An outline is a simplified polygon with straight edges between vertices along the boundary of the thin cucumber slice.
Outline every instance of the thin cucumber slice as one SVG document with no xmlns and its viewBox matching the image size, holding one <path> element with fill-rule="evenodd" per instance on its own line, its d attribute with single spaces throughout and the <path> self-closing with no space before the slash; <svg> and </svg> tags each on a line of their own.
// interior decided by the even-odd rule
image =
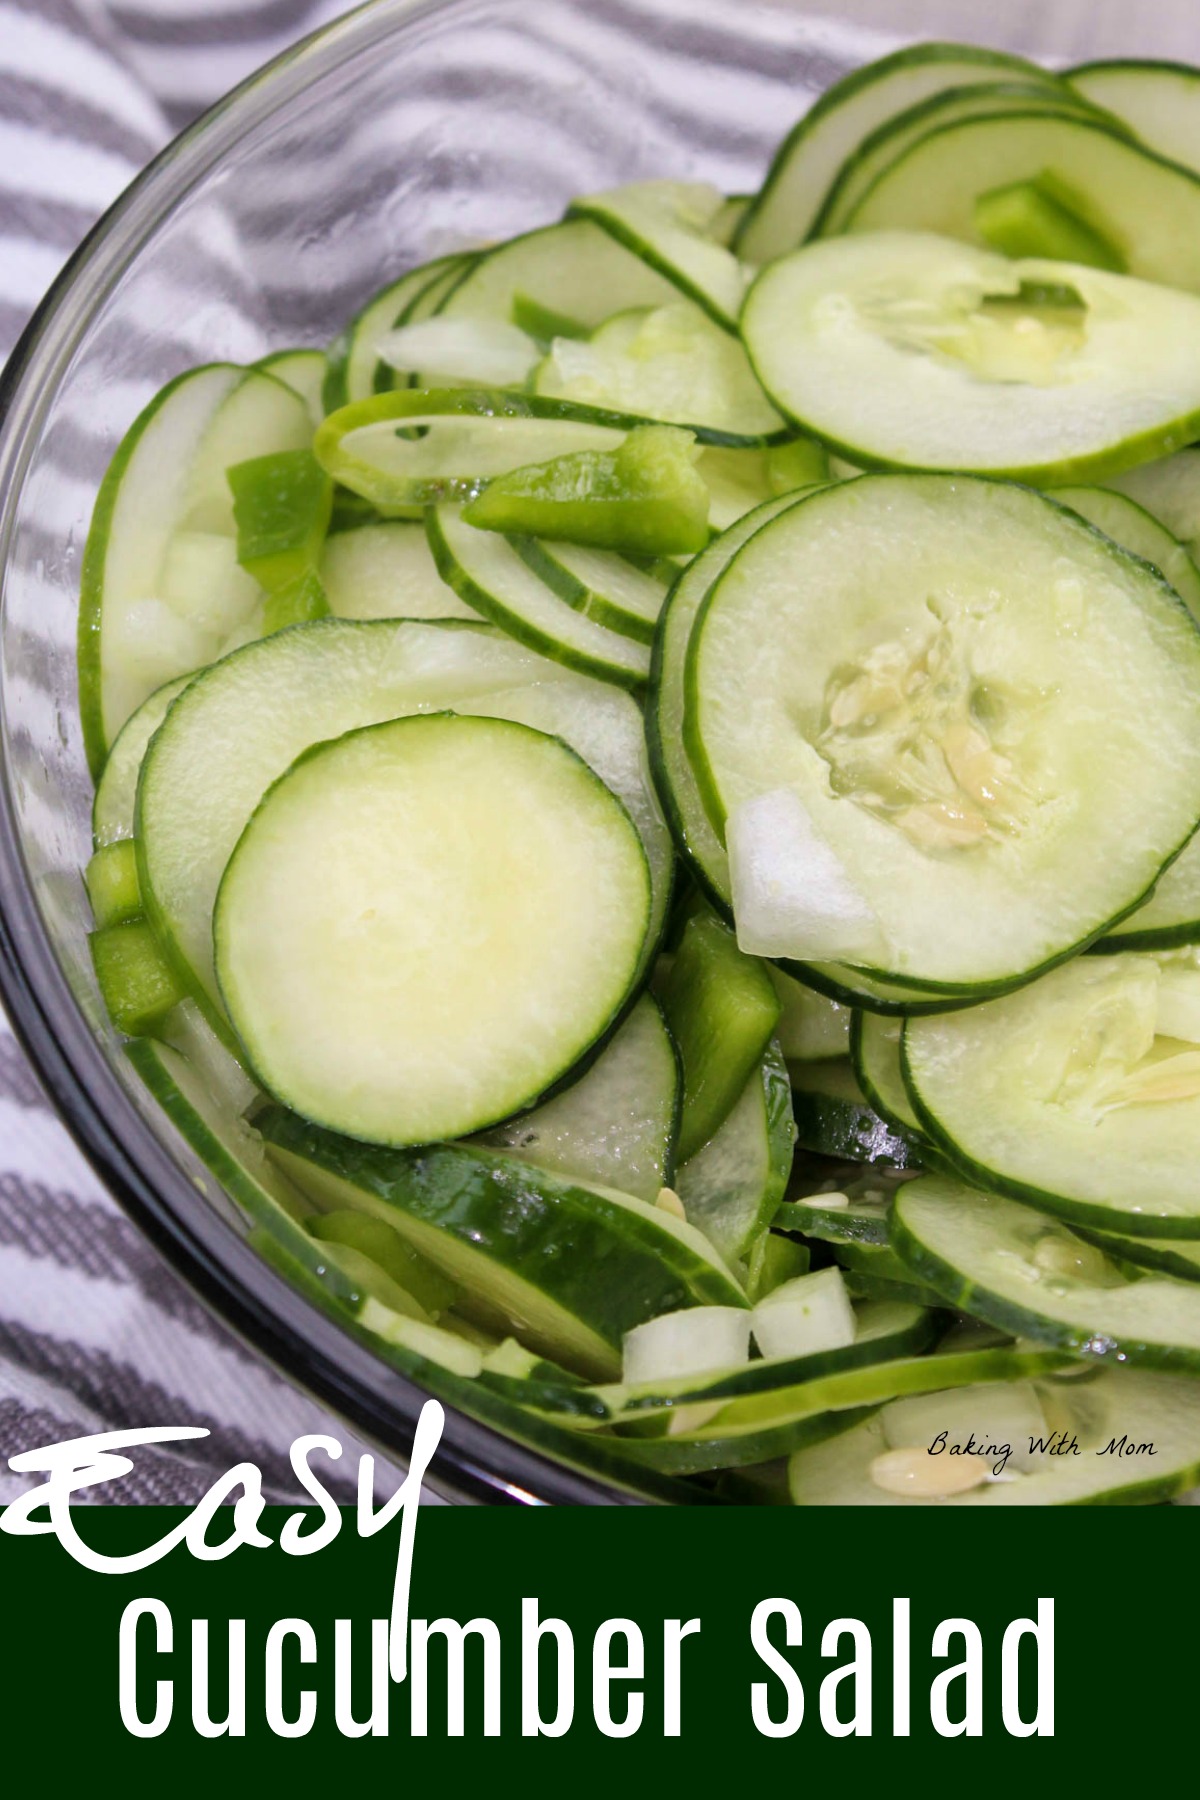
<svg viewBox="0 0 1200 1800">
<path fill-rule="evenodd" d="M 409 271 L 374 294 L 353 318 L 328 351 L 326 372 L 322 392 L 322 414 L 328 414 L 382 390 L 377 386 L 380 370 L 377 343 L 406 317 L 414 302 L 448 275 L 458 280 L 472 259 L 455 254 Z M 384 381 L 388 388 L 397 384 L 395 372 L 385 367 Z"/>
<path fill-rule="evenodd" d="M 305 1118 L 364 1141 L 405 1147 L 479 1131 L 533 1104 L 567 1074 L 614 1023 L 639 976 L 652 902 L 650 874 L 639 832 L 623 806 L 584 761 L 558 739 L 507 720 L 440 713 L 369 725 L 304 753 L 268 792 L 248 822 L 223 876 L 213 914 L 214 966 L 227 1012 L 264 1089 Z"/>
<path fill-rule="evenodd" d="M 129 429 L 109 466 L 95 504 L 83 560 L 78 637 L 80 704 L 86 750 L 93 775 L 98 776 L 115 735 L 146 698 L 166 681 L 205 665 L 218 653 L 229 620 L 213 619 L 207 583 L 198 595 L 185 588 L 173 599 L 162 594 L 174 541 L 182 531 L 233 537 L 232 501 L 223 479 L 227 464 L 267 451 L 302 447 L 312 434 L 307 410 L 302 400 L 274 376 L 216 363 L 182 375 L 162 389 Z M 230 558 L 232 575 L 246 579 Z"/>
<path fill-rule="evenodd" d="M 1099 936 L 1137 903 L 1194 830 L 1200 797 L 1200 725 L 1193 700 L 1200 675 L 1200 633 L 1157 573 L 1033 491 L 968 477 L 872 476 L 816 491 L 754 533 L 709 591 L 687 649 L 685 741 L 702 796 L 743 854 L 745 882 L 731 881 L 739 939 L 752 949 L 815 959 L 839 954 L 872 974 L 947 995 L 986 995 L 1025 981 Z M 899 743 L 913 728 L 937 752 L 941 775 Z M 939 681 L 922 686 L 918 671 L 936 667 Z"/>
<path fill-rule="evenodd" d="M 174 699 L 188 686 L 190 677 L 185 676 L 165 684 L 148 698 L 126 723 L 113 745 L 96 788 L 92 814 L 93 841 L 97 849 L 133 837 L 138 777 L 148 744 L 163 721 Z"/>
<path fill-rule="evenodd" d="M 923 1129 L 966 1178 L 1086 1226 L 1130 1236 L 1200 1238 L 1200 1190 L 1195 1151 L 1200 1122 L 1200 1007 L 1195 1026 L 1188 1015 L 1200 992 L 1200 968 L 1165 957 L 1131 954 L 1083 957 L 1056 970 L 1030 988 L 956 1015 L 912 1021 L 905 1027 L 902 1054 L 906 1082 Z"/>
<path fill-rule="evenodd" d="M 720 206 L 709 221 L 708 230 L 710 236 L 718 243 L 730 248 L 738 229 L 752 201 L 752 195 L 732 195 L 724 197 Z"/>
<path fill-rule="evenodd" d="M 1060 86 L 1055 78 L 1024 59 L 966 45 L 935 43 L 906 48 L 853 72 L 823 94 L 787 136 L 774 159 L 762 188 L 752 201 L 734 237 L 735 249 L 744 260 L 758 265 L 772 260 L 809 237 L 827 194 L 847 158 L 882 124 L 941 91 L 1006 79 L 1044 83 L 1052 90 Z"/>
<path fill-rule="evenodd" d="M 1076 1273 L 1084 1246 L 1056 1220 L 1005 1197 L 971 1188 L 953 1177 L 930 1175 L 906 1185 L 896 1197 L 892 1223 L 892 1246 L 916 1276 L 944 1295 L 948 1302 L 1004 1330 L 1066 1349 L 1078 1357 L 1194 1374 L 1200 1371 L 1200 1289 L 1194 1284 L 1148 1275 L 1130 1282 L 1097 1251 L 1091 1251 L 1092 1265 Z"/>
<path fill-rule="evenodd" d="M 574 605 L 573 597 L 581 588 L 584 592 L 578 608 L 615 630 L 646 644 L 651 643 L 670 583 L 659 573 L 642 568 L 618 553 L 558 540 L 536 544 L 536 562 L 531 563 L 551 585 Z M 529 559 L 524 542 L 516 547 Z"/>
<path fill-rule="evenodd" d="M 648 678 L 650 659 L 648 647 L 613 629 L 582 609 L 588 598 L 587 589 L 578 589 L 579 609 L 539 575 L 508 537 L 466 524 L 458 507 L 447 504 L 429 510 L 426 527 L 434 562 L 443 580 L 479 614 L 490 619 L 516 641 L 549 658 L 596 679 L 622 687 L 639 689 Z"/>
<path fill-rule="evenodd" d="M 666 181 L 648 181 L 627 185 L 573 201 L 569 216 L 588 218 L 668 280 L 728 332 L 736 333 L 746 276 L 736 256 L 716 241 L 710 228 L 723 207 L 723 195 L 706 185 Z"/>
<path fill-rule="evenodd" d="M 1095 116 L 1096 108 L 1064 84 L 1051 86 L 1051 79 L 1041 74 L 1037 80 L 984 81 L 939 92 L 887 120 L 858 144 L 842 165 L 812 226 L 812 237 L 831 236 L 841 231 L 861 198 L 892 163 L 931 129 L 965 119 L 1028 110 L 1072 112 Z"/>
<path fill-rule="evenodd" d="M 586 340 L 558 337 L 534 373 L 535 392 L 684 425 L 698 425 L 755 438 L 784 436 L 789 429 L 764 394 L 739 340 L 716 324 L 699 307 L 682 300 L 669 306 L 620 314 L 606 321 Z"/>
<path fill-rule="evenodd" d="M 1200 571 L 1186 547 L 1145 508 L 1121 493 L 1094 487 L 1053 489 L 1052 497 L 1059 503 L 1068 506 L 1120 546 L 1153 565 L 1181 597 L 1194 617 L 1200 621 Z"/>
<path fill-rule="evenodd" d="M 1069 1359 L 1058 1352 L 993 1349 L 917 1356 L 891 1355 L 758 1393 L 700 1401 L 692 1409 L 673 1408 L 652 1413 L 623 1441 L 632 1457 L 662 1471 L 680 1474 L 739 1467 L 789 1454 L 850 1424 L 844 1415 L 909 1395 L 942 1391 L 983 1381 L 1025 1379 L 1065 1367 Z"/>
<path fill-rule="evenodd" d="M 848 1059 L 833 1059 L 827 1063 L 799 1064 L 792 1073 L 793 1107 L 799 1145 L 807 1151 L 836 1159 L 902 1169 L 922 1164 L 921 1146 L 873 1111 L 857 1081 Z"/>
<path fill-rule="evenodd" d="M 315 349 L 296 348 L 277 351 L 263 358 L 254 366 L 282 381 L 304 401 L 314 428 L 320 423 L 325 411 L 322 397 L 328 366 L 325 353 Z"/>
<path fill-rule="evenodd" d="M 515 1331 L 524 1343 L 564 1366 L 594 1377 L 619 1373 L 623 1333 L 658 1314 L 697 1304 L 746 1305 L 741 1290 L 699 1233 L 659 1209 L 613 1191 L 571 1182 L 516 1159 L 464 1146 L 444 1145 L 409 1154 L 385 1151 L 325 1133 L 276 1107 L 255 1119 L 271 1155 L 300 1187 L 324 1206 L 357 1207 L 384 1219 L 462 1290 L 461 1309 L 481 1324 Z"/>
<path fill-rule="evenodd" d="M 1042 1380 L 1033 1385 L 1055 1435 L 1079 1443 L 1079 1456 L 1049 1453 L 1037 1460 L 1045 1466 L 932 1500 L 887 1491 L 871 1479 L 871 1465 L 888 1447 L 879 1413 L 854 1425 L 844 1434 L 795 1453 L 787 1471 L 792 1501 L 801 1506 L 900 1506 L 926 1504 L 961 1506 L 1030 1506 L 1094 1504 L 1146 1504 L 1169 1499 L 1200 1481 L 1200 1388 L 1190 1379 L 1113 1369 L 1093 1381 Z M 1152 1444 L 1155 1459 L 1137 1455 L 1127 1460 L 1110 1446 L 1124 1442 Z"/>
<path fill-rule="evenodd" d="M 701 1230 L 727 1262 L 734 1264 L 748 1255 L 760 1234 L 769 1225 L 784 1194 L 792 1166 L 795 1132 L 787 1070 L 777 1046 L 772 1045 L 748 1080 L 739 1099 L 711 1138 L 679 1168 L 675 1185 L 689 1221 Z"/>
<path fill-rule="evenodd" d="M 479 618 L 476 610 L 468 606 L 441 578 L 434 563 L 424 525 L 415 521 L 393 520 L 333 534 L 324 543 L 319 574 L 333 615 L 349 619 L 415 618 Z"/>
<path fill-rule="evenodd" d="M 1116 59 L 1089 63 L 1068 71 L 1065 78 L 1070 87 L 1090 104 L 1102 108 L 1131 128 L 1141 142 L 1160 156 L 1200 172 L 1200 72 L 1195 67 L 1165 61 Z"/>
<path fill-rule="evenodd" d="M 1196 557 L 1200 552 L 1200 449 L 1186 448 L 1174 454 L 1113 476 L 1104 485 L 1125 495 L 1146 509 Z"/>
<path fill-rule="evenodd" d="M 839 1247 L 850 1244 L 883 1247 L 888 1246 L 891 1198 L 881 1185 L 878 1190 L 852 1196 L 842 1193 L 836 1195 L 819 1193 L 786 1202 L 776 1212 L 773 1222 L 775 1230 L 801 1233 Z"/>
<path fill-rule="evenodd" d="M 879 1115 L 897 1130 L 920 1141 L 925 1136 L 906 1089 L 901 1064 L 900 1050 L 904 1021 L 899 1018 L 886 1018 L 859 1011 L 854 1014 L 850 1032 L 849 1053 L 856 1076 L 866 1098 Z"/>
<path fill-rule="evenodd" d="M 451 708 L 460 713 L 509 718 L 563 738 L 590 764 L 636 818 L 653 872 L 655 934 L 667 916 L 673 865 L 670 840 L 650 784 L 639 710 L 627 696 L 541 660 L 483 624 L 456 622 L 328 620 L 263 639 L 206 671 L 173 708 L 146 755 L 138 796 L 139 873 L 144 903 L 171 958 L 218 1031 L 226 1029 L 212 969 L 212 913 L 218 884 L 244 826 L 266 790 L 307 748 L 360 727 L 409 714 Z"/>
<path fill-rule="evenodd" d="M 1119 249 L 1131 276 L 1192 292 L 1200 291 L 1200 177 L 1136 144 L 1102 120 L 1032 111 L 963 121 L 931 131 L 882 172 L 844 224 L 849 232 L 929 232 L 971 243 L 980 242 L 973 209 L 980 195 L 1017 181 L 1035 181 L 1049 170 L 1058 185 L 1078 196 L 1080 215 Z"/>
<path fill-rule="evenodd" d="M 533 1112 L 514 1119 L 486 1135 L 485 1144 L 557 1174 L 617 1189 L 654 1204 L 663 1186 L 671 1184 L 681 1091 L 678 1058 L 658 1005 L 650 995 L 643 995 L 599 1057 L 576 1082 Z"/>
<path fill-rule="evenodd" d="M 1093 1244 L 1118 1266 L 1132 1265 L 1133 1269 L 1145 1269 L 1186 1281 L 1200 1281 L 1200 1244 L 1194 1241 L 1141 1239 L 1119 1236 L 1073 1225 L 1072 1229 L 1082 1238 Z"/>
<path fill-rule="evenodd" d="M 784 1058 L 790 1062 L 818 1061 L 847 1054 L 850 1043 L 851 1013 L 849 1009 L 826 997 L 775 967 L 768 967 L 768 973 L 783 1008 L 776 1030 L 776 1037 Z"/>
<path fill-rule="evenodd" d="M 1200 361 L 1193 348 L 1200 325 L 1200 297 L 1094 267 L 1030 258 L 1015 263 L 986 250 L 897 221 L 893 227 L 815 242 L 765 269 L 749 292 L 742 322 L 746 345 L 759 377 L 779 411 L 858 465 L 970 470 L 1059 485 L 1089 481 L 1174 449 L 1200 431 Z M 1200 181 L 1186 178 L 1196 189 L 1195 214 L 1200 228 Z"/>
</svg>

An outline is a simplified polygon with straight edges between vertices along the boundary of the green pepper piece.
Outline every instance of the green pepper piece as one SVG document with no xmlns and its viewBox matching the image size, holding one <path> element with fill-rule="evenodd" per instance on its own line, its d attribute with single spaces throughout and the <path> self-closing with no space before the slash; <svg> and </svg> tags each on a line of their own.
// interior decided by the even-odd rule
<svg viewBox="0 0 1200 1800">
<path fill-rule="evenodd" d="M 97 927 L 101 928 L 126 922 L 140 915 L 142 910 L 134 840 L 123 839 L 104 846 L 97 850 L 88 863 L 84 878 Z"/>
<path fill-rule="evenodd" d="M 511 320 L 516 327 L 538 343 L 548 348 L 555 338 L 586 339 L 591 335 L 589 327 L 572 318 L 544 305 L 531 296 L 518 292 L 514 296 L 511 308 Z"/>
<path fill-rule="evenodd" d="M 233 495 L 239 563 L 271 594 L 293 585 L 315 567 L 328 529 L 332 506 L 332 483 L 310 451 L 306 449 L 267 454 L 231 466 L 225 474 Z"/>
<path fill-rule="evenodd" d="M 810 439 L 799 438 L 768 448 L 766 461 L 768 484 L 774 496 L 829 482 L 830 478 L 828 455 L 824 447 Z"/>
<path fill-rule="evenodd" d="M 324 587 L 315 569 L 310 569 L 289 585 L 268 594 L 264 609 L 263 636 L 295 624 L 307 622 L 328 616 L 330 609 Z"/>
<path fill-rule="evenodd" d="M 148 1036 L 184 996 L 158 945 L 150 926 L 141 918 L 108 926 L 92 933 L 89 940 L 94 966 L 104 1003 L 116 1028 L 129 1036 Z"/>
</svg>

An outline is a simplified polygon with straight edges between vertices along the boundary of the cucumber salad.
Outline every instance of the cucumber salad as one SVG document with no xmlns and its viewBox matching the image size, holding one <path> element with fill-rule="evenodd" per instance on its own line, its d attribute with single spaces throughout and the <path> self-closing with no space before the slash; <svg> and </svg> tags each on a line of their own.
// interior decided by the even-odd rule
<svg viewBox="0 0 1200 1800">
<path fill-rule="evenodd" d="M 558 221 L 403 272 L 367 300 L 332 346 L 186 370 L 154 397 L 121 442 L 98 495 L 82 570 L 78 691 L 95 796 L 88 888 L 98 989 L 134 1071 L 243 1215 L 261 1254 L 386 1363 L 478 1420 L 643 1498 L 679 1503 L 1022 1505 L 1162 1501 L 1200 1483 L 1200 533 L 1200 70 L 1125 61 L 1054 74 L 1016 57 L 939 43 L 892 54 L 830 89 L 789 134 L 753 197 L 663 177 L 577 198 Z"/>
</svg>

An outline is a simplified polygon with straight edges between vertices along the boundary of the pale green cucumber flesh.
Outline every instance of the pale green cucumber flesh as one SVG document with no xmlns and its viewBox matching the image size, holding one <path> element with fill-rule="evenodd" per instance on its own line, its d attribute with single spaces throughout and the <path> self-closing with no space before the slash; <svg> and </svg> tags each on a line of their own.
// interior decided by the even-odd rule
<svg viewBox="0 0 1200 1800">
<path fill-rule="evenodd" d="M 786 1189 L 792 1165 L 795 1132 L 787 1070 L 777 1047 L 773 1045 L 750 1077 L 738 1101 L 712 1137 L 679 1168 L 675 1184 L 689 1221 L 706 1235 L 728 1263 L 746 1257 L 761 1230 L 769 1226 Z"/>
<path fill-rule="evenodd" d="M 620 187 L 573 202 L 569 216 L 589 218 L 684 294 L 725 330 L 735 334 L 744 288 L 744 273 L 735 255 L 715 240 L 708 228 L 723 204 L 719 192 L 693 184 L 651 180 Z"/>
<path fill-rule="evenodd" d="M 173 701 L 189 684 L 190 677 L 185 676 L 165 684 L 154 692 L 128 720 L 113 744 L 96 787 L 92 815 L 93 841 L 98 847 L 133 837 L 138 777 L 148 744 L 162 723 Z"/>
<path fill-rule="evenodd" d="M 924 1134 L 905 1087 L 900 1057 L 900 1047 L 904 1021 L 900 1018 L 888 1018 L 859 1011 L 852 1016 L 849 1052 L 856 1076 L 866 1098 L 882 1118 L 898 1130 L 921 1139 Z"/>
<path fill-rule="evenodd" d="M 478 613 L 466 604 L 441 578 L 432 557 L 423 522 L 394 520 L 334 533 L 325 541 L 319 574 L 334 616 L 355 619 L 414 618 L 478 618 Z"/>
<path fill-rule="evenodd" d="M 1192 66 L 1154 60 L 1116 59 L 1089 63 L 1068 71 L 1065 78 L 1071 88 L 1088 102 L 1107 111 L 1127 125 L 1148 148 L 1171 161 L 1200 172 L 1200 73 Z"/>
</svg>

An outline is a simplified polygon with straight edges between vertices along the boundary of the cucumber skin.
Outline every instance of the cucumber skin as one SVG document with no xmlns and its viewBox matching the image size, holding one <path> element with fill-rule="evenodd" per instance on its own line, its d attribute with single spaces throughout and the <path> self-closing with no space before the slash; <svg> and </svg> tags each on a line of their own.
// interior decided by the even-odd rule
<svg viewBox="0 0 1200 1800">
<path fill-rule="evenodd" d="M 862 1046 L 863 1029 L 861 1008 L 856 1008 L 851 1020 L 849 1053 L 852 1067 L 859 1084 L 871 1106 L 881 1119 L 896 1133 L 914 1145 L 927 1146 L 927 1140 L 923 1132 L 913 1130 L 912 1125 L 891 1112 L 883 1101 L 876 1086 L 871 1080 Z"/>
<path fill-rule="evenodd" d="M 903 1169 L 924 1167 L 922 1148 L 907 1135 L 899 1133 L 869 1107 L 831 1095 L 793 1088 L 792 1099 L 799 1147 L 836 1159 Z"/>
<path fill-rule="evenodd" d="M 933 1171 L 939 1164 L 973 1187 L 993 1191 L 1085 1231 L 1088 1227 L 1112 1237 L 1200 1240 L 1200 1204 L 1194 1219 L 1128 1213 L 1096 1202 L 1074 1200 L 1005 1176 L 976 1161 L 960 1147 L 922 1100 L 910 1067 L 905 1031 L 901 1038 L 901 1069 L 910 1101 L 934 1152 L 925 1165 Z"/>
<path fill-rule="evenodd" d="M 677 288 L 682 295 L 698 307 L 720 328 L 736 338 L 739 334 L 736 318 L 723 312 L 701 287 L 681 277 L 679 271 L 669 259 L 659 255 L 647 241 L 604 208 L 594 208 L 585 201 L 571 203 L 564 217 L 585 219 L 605 232 L 620 245 Z M 784 440 L 792 434 L 785 431 L 782 435 Z"/>
<path fill-rule="evenodd" d="M 1140 1273 L 1150 1272 L 1167 1274 L 1179 1280 L 1194 1282 L 1200 1281 L 1200 1264 L 1175 1255 L 1161 1243 L 1151 1242 L 1143 1244 L 1138 1241 L 1073 1225 L 1076 1235 L 1085 1241 L 1093 1244 L 1113 1260 L 1131 1265 Z"/>
</svg>

